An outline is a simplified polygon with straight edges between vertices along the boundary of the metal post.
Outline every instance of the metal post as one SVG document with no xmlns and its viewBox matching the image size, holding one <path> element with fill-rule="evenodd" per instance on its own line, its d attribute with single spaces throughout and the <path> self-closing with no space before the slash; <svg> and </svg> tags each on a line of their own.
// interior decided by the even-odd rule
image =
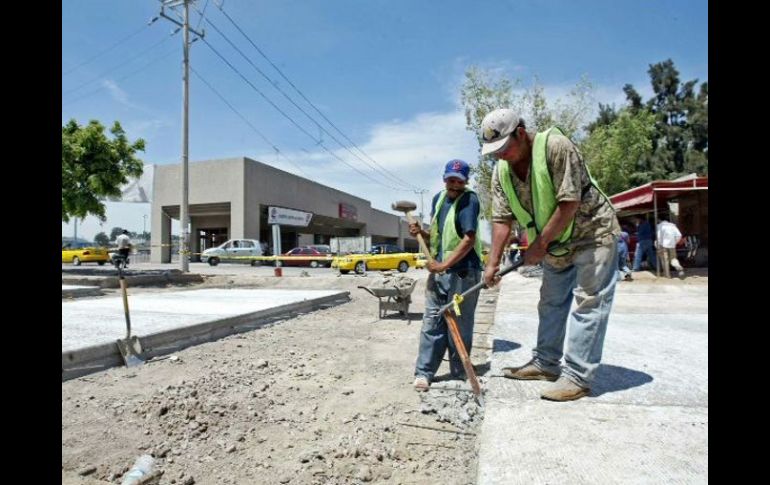
<svg viewBox="0 0 770 485">
<path fill-rule="evenodd" d="M 183 104 L 182 137 L 182 171 L 181 175 L 182 183 L 182 196 L 180 206 L 180 222 L 182 231 L 179 250 L 180 254 L 180 265 L 182 272 L 189 272 L 189 201 L 188 197 L 189 185 L 188 163 L 189 159 L 189 51 L 190 47 L 189 32 L 191 31 L 202 38 L 204 34 L 189 28 L 189 3 L 193 0 L 163 0 L 160 15 L 183 29 Z M 169 7 L 173 8 L 181 5 L 184 7 L 183 24 L 165 14 L 164 8 Z"/>
<path fill-rule="evenodd" d="M 181 233 L 180 250 L 180 268 L 183 273 L 189 272 L 188 250 L 189 246 L 189 201 L 188 197 L 189 193 L 188 167 L 189 157 L 189 65 L 189 2 L 184 0 L 183 35 L 183 104 L 182 155 L 182 198 L 180 212 Z"/>
<path fill-rule="evenodd" d="M 658 222 L 657 213 L 657 195 L 655 190 L 653 187 L 654 214 L 654 221 L 655 233 L 657 231 Z M 656 276 L 660 278 L 660 258 L 656 247 L 654 247 L 654 253 L 656 257 Z M 659 245 L 659 241 L 654 241 Z M 655 239 L 655 234 L 654 232 L 653 237 Z"/>
<path fill-rule="evenodd" d="M 277 224 L 273 224 L 272 228 L 273 242 L 273 256 L 282 256 L 281 240 L 280 231 L 280 226 Z M 275 267 L 281 266 L 280 260 L 275 259 Z"/>
<path fill-rule="evenodd" d="M 76 247 L 77 239 L 77 217 L 73 218 L 74 231 L 73 244 L 73 248 Z"/>
</svg>

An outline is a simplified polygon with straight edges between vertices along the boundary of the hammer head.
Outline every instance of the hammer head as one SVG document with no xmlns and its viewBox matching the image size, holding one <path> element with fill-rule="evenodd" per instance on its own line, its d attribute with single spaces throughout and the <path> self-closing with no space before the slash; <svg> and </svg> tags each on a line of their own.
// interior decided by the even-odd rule
<svg viewBox="0 0 770 485">
<path fill-rule="evenodd" d="M 415 210 L 417 206 L 413 202 L 401 200 L 395 202 L 391 204 L 392 210 L 403 212 L 406 213 Z"/>
</svg>

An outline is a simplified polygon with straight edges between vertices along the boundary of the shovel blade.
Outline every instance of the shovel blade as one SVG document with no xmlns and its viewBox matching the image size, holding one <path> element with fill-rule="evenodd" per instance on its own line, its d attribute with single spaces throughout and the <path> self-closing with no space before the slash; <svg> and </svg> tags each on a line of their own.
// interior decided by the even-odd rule
<svg viewBox="0 0 770 485">
<path fill-rule="evenodd" d="M 127 367 L 133 367 L 145 363 L 141 356 L 142 352 L 141 344 L 137 336 L 131 336 L 130 338 L 117 340 L 117 344 L 122 357 Z"/>
</svg>

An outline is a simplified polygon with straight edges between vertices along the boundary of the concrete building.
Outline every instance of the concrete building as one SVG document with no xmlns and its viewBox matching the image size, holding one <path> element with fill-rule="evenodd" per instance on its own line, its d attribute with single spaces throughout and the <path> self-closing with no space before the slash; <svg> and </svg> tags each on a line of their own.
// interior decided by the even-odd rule
<svg viewBox="0 0 770 485">
<path fill-rule="evenodd" d="M 408 226 L 402 217 L 372 208 L 369 201 L 317 183 L 245 157 L 195 162 L 189 164 L 189 211 L 191 223 L 190 246 L 193 261 L 198 260 L 200 252 L 232 238 L 257 239 L 272 246 L 272 228 L 268 223 L 268 207 L 272 206 L 312 213 L 312 219 L 307 227 L 281 225 L 281 246 L 284 252 L 297 246 L 312 244 L 327 244 L 332 236 L 371 236 L 373 244 L 381 243 L 396 244 L 408 251 L 419 251 L 417 241 L 409 235 Z M 151 262 L 158 263 L 171 261 L 171 220 L 180 218 L 181 182 L 181 164 L 155 166 L 152 206 L 152 243 Z"/>
</svg>

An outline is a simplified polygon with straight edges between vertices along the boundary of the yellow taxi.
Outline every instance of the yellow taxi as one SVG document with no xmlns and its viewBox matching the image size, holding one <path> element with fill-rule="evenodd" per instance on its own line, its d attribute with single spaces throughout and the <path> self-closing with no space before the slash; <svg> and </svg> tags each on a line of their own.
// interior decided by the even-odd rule
<svg viewBox="0 0 770 485">
<path fill-rule="evenodd" d="M 416 258 L 417 258 L 415 266 L 416 269 L 425 269 L 427 266 L 427 262 L 428 262 L 427 258 L 424 254 L 420 253 L 416 253 L 418 254 L 415 254 Z"/>
<path fill-rule="evenodd" d="M 62 263 L 71 263 L 76 266 L 77 266 L 84 262 L 95 262 L 102 266 L 111 259 L 106 248 L 99 248 L 82 243 L 66 244 L 62 248 Z"/>
<path fill-rule="evenodd" d="M 362 274 L 367 270 L 397 270 L 400 272 L 406 272 L 410 267 L 414 268 L 417 263 L 417 254 L 405 252 L 396 246 L 390 245 L 374 245 L 370 253 L 351 254 L 334 257 L 331 264 L 332 269 L 337 269 L 343 274 L 348 274 L 351 270 L 358 274 Z"/>
</svg>

